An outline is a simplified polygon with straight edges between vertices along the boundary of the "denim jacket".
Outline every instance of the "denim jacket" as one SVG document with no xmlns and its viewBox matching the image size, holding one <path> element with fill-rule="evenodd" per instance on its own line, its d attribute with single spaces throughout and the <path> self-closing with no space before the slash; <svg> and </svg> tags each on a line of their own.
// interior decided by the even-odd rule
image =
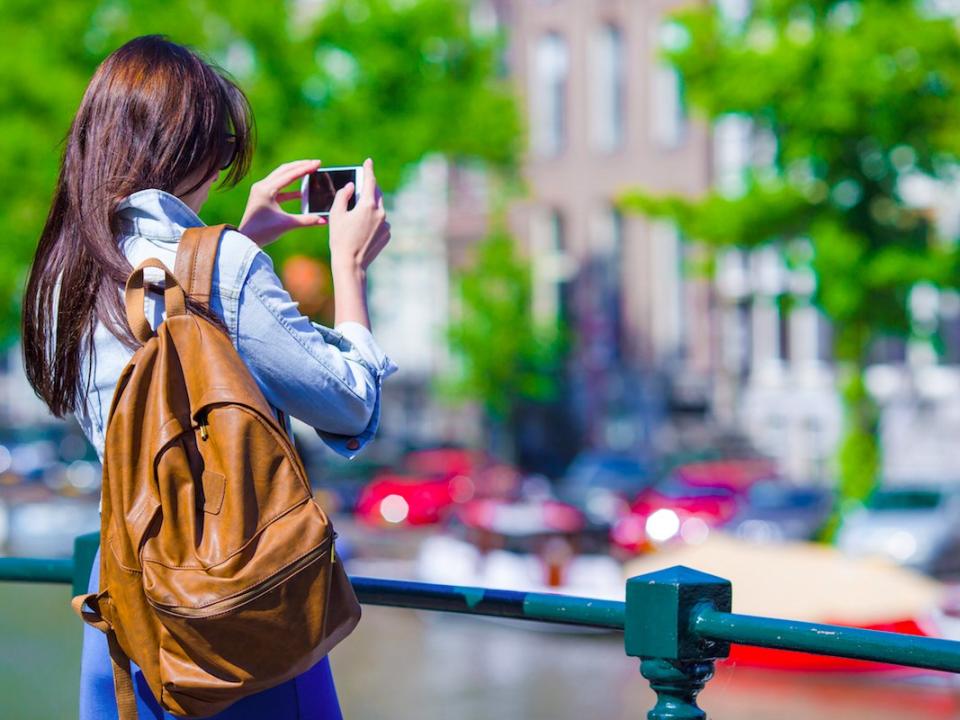
<svg viewBox="0 0 960 720">
<path fill-rule="evenodd" d="M 333 330 L 310 322 L 299 310 L 274 271 L 272 261 L 253 241 L 235 230 L 223 234 L 214 271 L 210 301 L 212 310 L 224 320 L 231 340 L 271 405 L 313 427 L 326 444 L 343 456 L 351 458 L 374 436 L 379 422 L 381 381 L 397 369 L 363 325 L 344 321 Z M 173 270 L 179 239 L 184 229 L 204 225 L 200 218 L 176 196 L 151 188 L 129 196 L 119 206 L 121 229 L 120 246 L 134 268 L 147 258 L 156 258 Z M 133 354 L 98 321 L 94 330 L 92 355 L 83 359 L 86 376 L 76 413 L 81 426 L 102 459 L 106 426 L 112 398 L 121 372 Z M 145 313 L 154 328 L 163 320 L 162 300 L 147 295 Z"/>
</svg>

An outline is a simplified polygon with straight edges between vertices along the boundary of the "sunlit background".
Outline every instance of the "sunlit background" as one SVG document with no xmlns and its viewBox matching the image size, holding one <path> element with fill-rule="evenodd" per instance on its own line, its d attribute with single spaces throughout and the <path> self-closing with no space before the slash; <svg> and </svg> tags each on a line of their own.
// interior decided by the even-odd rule
<svg viewBox="0 0 960 720">
<path fill-rule="evenodd" d="M 55 183 L 62 140 L 95 65 L 129 37 L 158 32 L 195 47 L 232 74 L 249 95 L 258 123 L 258 147 L 251 173 L 236 189 L 212 194 L 201 215 L 207 223 L 239 222 L 250 184 L 283 161 L 315 157 L 335 166 L 374 157 L 388 203 L 393 241 L 371 269 L 371 308 L 375 337 L 401 369 L 385 383 L 381 432 L 361 458 L 347 463 L 326 450 L 309 427 L 294 426 L 319 501 L 334 515 L 347 568 L 359 574 L 622 599 L 625 577 L 680 563 L 732 579 L 735 611 L 960 639 L 960 96 L 960 2 L 949 0 L 317 0 L 204 2 L 177 0 L 0 1 L 0 554 L 69 556 L 75 535 L 97 529 L 100 465 L 74 421 L 53 419 L 26 383 L 19 354 L 19 296 Z M 641 717 L 653 699 L 619 638 L 374 608 L 332 658 L 344 712 L 354 718 Z M 701 703 L 715 718 L 948 718 L 960 714 L 960 697 L 945 676 L 736 646 Z M 66 718 L 76 713 L 80 625 L 68 610 L 65 589 L 6 584 L 0 591 L 0 697 L 6 718 Z M 334 316 L 325 229 L 292 232 L 269 249 L 302 312 L 326 324 Z"/>
</svg>

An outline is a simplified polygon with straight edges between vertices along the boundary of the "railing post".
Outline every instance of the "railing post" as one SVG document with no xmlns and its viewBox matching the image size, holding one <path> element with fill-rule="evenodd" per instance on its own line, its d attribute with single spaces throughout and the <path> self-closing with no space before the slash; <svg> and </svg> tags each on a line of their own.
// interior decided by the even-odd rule
<svg viewBox="0 0 960 720">
<path fill-rule="evenodd" d="M 99 546 L 100 536 L 99 531 L 82 535 L 75 538 L 74 546 L 73 595 L 78 595 L 87 593 L 89 581 L 95 556 Z"/>
<path fill-rule="evenodd" d="M 695 701 L 698 694 L 713 675 L 714 661 L 729 655 L 729 643 L 702 640 L 692 631 L 692 622 L 699 606 L 711 606 L 726 613 L 731 610 L 732 589 L 729 581 L 681 566 L 674 567 L 629 579 L 626 590 L 625 645 L 627 655 L 641 659 L 640 671 L 657 694 L 657 703 L 647 716 L 648 720 L 689 719 L 702 719 L 707 717 Z"/>
</svg>

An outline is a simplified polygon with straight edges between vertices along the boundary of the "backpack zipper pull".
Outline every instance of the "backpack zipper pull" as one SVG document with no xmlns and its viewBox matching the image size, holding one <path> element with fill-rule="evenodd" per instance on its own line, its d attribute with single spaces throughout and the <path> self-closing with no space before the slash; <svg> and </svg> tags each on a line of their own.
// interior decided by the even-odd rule
<svg viewBox="0 0 960 720">
<path fill-rule="evenodd" d="M 208 426 L 206 413 L 198 418 L 199 430 L 201 439 L 205 441 L 207 440 L 209 436 Z"/>
</svg>

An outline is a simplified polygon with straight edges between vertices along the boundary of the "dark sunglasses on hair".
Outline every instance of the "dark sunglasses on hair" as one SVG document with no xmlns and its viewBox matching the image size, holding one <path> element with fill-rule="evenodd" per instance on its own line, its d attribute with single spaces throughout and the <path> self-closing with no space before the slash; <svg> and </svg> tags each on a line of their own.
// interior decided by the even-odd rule
<svg viewBox="0 0 960 720">
<path fill-rule="evenodd" d="M 237 150 L 236 136 L 233 134 L 227 134 L 220 156 L 220 161 L 219 166 L 221 170 L 227 170 L 232 164 L 236 158 Z"/>
</svg>

